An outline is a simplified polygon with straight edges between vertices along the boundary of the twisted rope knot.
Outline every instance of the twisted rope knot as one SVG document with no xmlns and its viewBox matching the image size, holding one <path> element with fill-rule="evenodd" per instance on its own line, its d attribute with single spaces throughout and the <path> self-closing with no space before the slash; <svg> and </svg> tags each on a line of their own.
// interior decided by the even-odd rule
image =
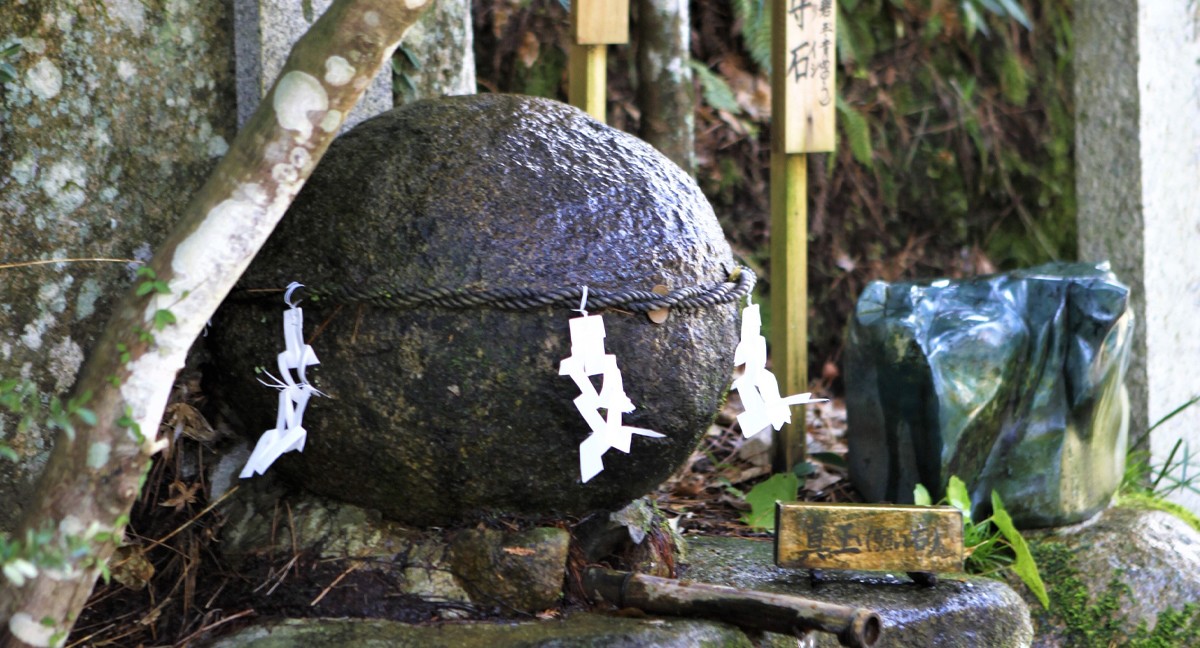
<svg viewBox="0 0 1200 648">
<path fill-rule="evenodd" d="M 566 287 L 545 291 L 528 288 L 502 288 L 480 289 L 435 287 L 431 288 L 337 286 L 333 287 L 308 286 L 311 301 L 346 305 L 364 303 L 383 308 L 410 309 L 425 307 L 439 307 L 453 309 L 488 308 L 514 311 L 531 310 L 548 306 L 554 307 L 577 308 L 583 293 L 583 286 Z M 589 287 L 587 294 L 587 309 L 592 310 L 611 308 L 641 313 L 664 309 L 690 311 L 736 301 L 748 295 L 756 281 L 756 275 L 748 267 L 740 266 L 733 271 L 726 280 L 707 285 L 680 288 L 661 295 L 650 291 L 626 288 L 611 290 Z"/>
</svg>

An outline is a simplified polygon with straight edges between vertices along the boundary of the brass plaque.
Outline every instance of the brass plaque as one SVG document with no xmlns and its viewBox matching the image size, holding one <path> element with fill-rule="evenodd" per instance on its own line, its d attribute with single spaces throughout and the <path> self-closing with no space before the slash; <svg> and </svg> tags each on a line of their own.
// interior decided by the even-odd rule
<svg viewBox="0 0 1200 648">
<path fill-rule="evenodd" d="M 779 567 L 794 568 L 919 572 L 962 572 L 964 558 L 962 513 L 954 507 L 871 504 L 777 503 L 775 546 L 775 562 Z"/>
</svg>

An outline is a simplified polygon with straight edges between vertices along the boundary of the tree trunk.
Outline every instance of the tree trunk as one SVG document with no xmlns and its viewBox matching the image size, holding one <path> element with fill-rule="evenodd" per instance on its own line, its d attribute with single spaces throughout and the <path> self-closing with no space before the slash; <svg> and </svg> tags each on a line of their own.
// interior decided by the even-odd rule
<svg viewBox="0 0 1200 648">
<path fill-rule="evenodd" d="M 61 645 L 118 541 L 153 454 L 162 448 L 156 434 L 173 380 L 195 338 L 274 228 L 330 143 L 344 117 L 416 19 L 426 0 L 338 0 L 294 47 L 281 76 L 208 181 L 185 210 L 183 218 L 148 265 L 151 270 L 125 296 L 84 365 L 72 392 L 95 416 L 77 417 L 74 439 L 61 432 L 16 537 L 25 538 L 27 532 L 45 532 L 36 549 L 43 554 L 61 548 L 67 560 L 56 568 L 41 564 L 38 575 L 20 588 L 10 581 L 0 586 L 0 622 L 4 622 L 0 646 Z"/>
<path fill-rule="evenodd" d="M 637 70 L 638 76 L 637 101 L 641 114 L 640 136 L 690 174 L 695 174 L 694 131 L 694 93 L 690 57 L 690 22 L 688 0 L 634 0 L 637 19 Z"/>
</svg>

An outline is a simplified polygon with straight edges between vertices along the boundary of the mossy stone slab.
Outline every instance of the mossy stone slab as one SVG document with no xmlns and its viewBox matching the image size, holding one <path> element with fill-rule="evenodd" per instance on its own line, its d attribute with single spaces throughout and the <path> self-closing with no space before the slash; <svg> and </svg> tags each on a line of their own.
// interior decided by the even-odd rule
<svg viewBox="0 0 1200 648">
<path fill-rule="evenodd" d="M 1031 644 L 1033 633 L 1029 609 L 1018 594 L 1000 581 L 968 575 L 943 575 L 934 587 L 919 586 L 905 575 L 850 571 L 825 571 L 821 582 L 814 585 L 809 571 L 778 568 L 773 563 L 773 543 L 769 540 L 720 537 L 688 537 L 688 558 L 682 577 L 695 581 L 797 596 L 852 607 L 861 607 L 876 611 L 883 620 L 883 631 L 876 648 L 927 648 L 931 646 L 958 648 L 1024 648 Z M 833 634 L 813 633 L 816 646 L 831 647 L 840 645 Z"/>
<path fill-rule="evenodd" d="M 1086 523 L 1026 534 L 1051 600 L 1050 610 L 1044 610 L 1028 596 L 1037 633 L 1034 646 L 1200 646 L 1200 532 L 1175 515 L 1161 510 L 1145 510 L 1122 505 L 1107 509 Z M 1144 499 L 1131 504 L 1135 506 L 1155 505 L 1154 500 Z"/>
<path fill-rule="evenodd" d="M 353 648 L 642 648 L 650 646 L 661 648 L 752 648 L 755 644 L 737 628 L 722 623 L 677 619 L 633 619 L 578 612 L 564 619 L 547 621 L 429 625 L 424 626 L 377 620 L 317 619 L 291 619 L 252 626 L 207 645 L 212 648 L 324 648 L 331 645 Z"/>
</svg>

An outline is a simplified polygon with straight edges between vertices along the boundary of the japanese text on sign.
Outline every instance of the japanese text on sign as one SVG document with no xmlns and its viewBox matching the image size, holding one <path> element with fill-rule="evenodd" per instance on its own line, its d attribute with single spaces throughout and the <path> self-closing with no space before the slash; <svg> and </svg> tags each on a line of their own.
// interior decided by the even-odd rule
<svg viewBox="0 0 1200 648">
<path fill-rule="evenodd" d="M 833 151 L 835 96 L 835 78 L 836 9 L 833 0 L 778 0 L 785 3 L 783 12 L 785 17 L 782 88 L 775 88 L 784 95 L 784 113 L 786 121 L 785 153 Z"/>
<path fill-rule="evenodd" d="M 779 566 L 794 568 L 921 571 L 961 571 L 963 558 L 962 513 L 952 507 L 920 507 L 896 505 L 837 505 L 798 502 L 777 504 L 776 562 Z"/>
</svg>

